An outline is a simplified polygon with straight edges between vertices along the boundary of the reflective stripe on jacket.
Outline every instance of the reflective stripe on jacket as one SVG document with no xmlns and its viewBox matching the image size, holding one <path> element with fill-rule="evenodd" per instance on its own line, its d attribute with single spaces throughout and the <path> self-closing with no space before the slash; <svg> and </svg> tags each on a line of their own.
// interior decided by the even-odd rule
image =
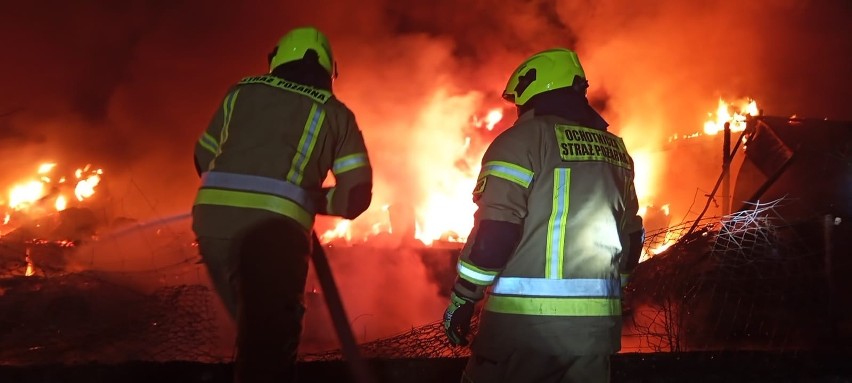
<svg viewBox="0 0 852 383">
<path fill-rule="evenodd" d="M 202 182 L 195 201 L 196 205 L 204 204 L 259 209 L 291 217 L 308 230 L 313 226 L 314 212 L 313 204 L 309 195 L 305 190 L 289 182 L 265 177 L 223 172 L 212 171 L 202 174 Z"/>
<path fill-rule="evenodd" d="M 245 78 L 229 90 L 207 129 L 196 142 L 195 157 L 204 175 L 195 202 L 195 209 L 208 209 L 204 206 L 224 206 L 270 212 L 286 216 L 296 221 L 307 230 L 312 229 L 315 213 L 320 212 L 335 215 L 347 211 L 349 192 L 359 184 L 372 184 L 372 171 L 362 134 L 351 111 L 329 92 L 266 75 Z M 205 222 L 193 223 L 197 231 L 218 236 L 229 235 L 238 230 L 228 215 L 218 219 L 205 213 Z M 322 184 L 330 170 L 335 176 L 336 185 L 328 194 L 333 198 L 321 209 L 312 205 L 322 198 Z"/>
<path fill-rule="evenodd" d="M 598 340 L 588 342 L 589 347 L 607 352 L 617 348 L 621 310 L 621 286 L 620 275 L 623 253 L 630 233 L 641 230 L 642 224 L 633 182 L 634 174 L 633 164 L 621 138 L 605 131 L 579 126 L 557 116 L 538 116 L 528 113 L 521 116 L 513 127 L 499 135 L 486 151 L 474 195 L 478 207 L 474 228 L 458 262 L 458 276 L 481 290 L 490 286 L 483 319 L 493 315 L 510 315 L 499 320 L 514 326 L 535 326 L 541 333 L 535 338 L 542 343 L 546 337 L 563 336 Z M 482 220 L 504 221 L 522 225 L 523 235 L 503 268 L 486 268 L 469 258 Z M 466 287 L 460 281 L 455 288 L 463 291 Z M 571 352 L 587 352 L 575 345 Z"/>
</svg>

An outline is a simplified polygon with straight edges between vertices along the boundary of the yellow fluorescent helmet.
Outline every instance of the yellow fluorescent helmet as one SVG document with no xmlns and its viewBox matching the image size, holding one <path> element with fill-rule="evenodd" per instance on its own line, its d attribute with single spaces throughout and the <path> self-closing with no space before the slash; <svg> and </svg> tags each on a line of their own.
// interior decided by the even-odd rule
<svg viewBox="0 0 852 383">
<path fill-rule="evenodd" d="M 575 75 L 585 79 L 585 74 L 575 51 L 562 48 L 554 48 L 534 54 L 519 66 L 512 74 L 503 93 L 503 98 L 519 106 L 525 104 L 529 99 L 538 94 L 555 89 L 570 87 L 574 84 Z"/>
<path fill-rule="evenodd" d="M 318 57 L 319 64 L 328 71 L 332 78 L 337 78 L 337 73 L 336 66 L 329 41 L 325 35 L 317 29 L 313 27 L 300 27 L 292 30 L 282 37 L 279 41 L 274 52 L 270 57 L 269 68 L 270 72 L 278 66 L 285 63 L 298 60 L 303 58 L 308 50 L 314 50 Z"/>
</svg>

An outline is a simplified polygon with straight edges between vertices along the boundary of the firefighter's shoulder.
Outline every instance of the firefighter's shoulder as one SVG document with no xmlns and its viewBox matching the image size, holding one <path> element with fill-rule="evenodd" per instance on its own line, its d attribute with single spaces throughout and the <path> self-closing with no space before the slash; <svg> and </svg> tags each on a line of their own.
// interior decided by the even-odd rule
<svg viewBox="0 0 852 383">
<path fill-rule="evenodd" d="M 536 145 L 539 141 L 539 137 L 541 129 L 546 123 L 536 119 L 521 119 L 507 129 L 496 136 L 489 147 L 489 151 L 510 152 L 514 152 L 527 151 L 529 147 Z"/>
</svg>

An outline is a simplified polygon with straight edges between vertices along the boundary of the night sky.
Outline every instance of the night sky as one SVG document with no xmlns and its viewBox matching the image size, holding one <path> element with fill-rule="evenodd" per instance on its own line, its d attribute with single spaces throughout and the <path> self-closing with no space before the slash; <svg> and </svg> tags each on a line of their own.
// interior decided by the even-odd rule
<svg viewBox="0 0 852 383">
<path fill-rule="evenodd" d="M 405 191 L 381 180 L 407 174 L 406 164 L 419 161 L 415 155 L 402 162 L 390 160 L 418 150 L 413 140 L 423 135 L 420 112 L 434 97 L 474 96 L 461 106 L 467 114 L 502 105 L 499 94 L 510 72 L 527 55 L 559 44 L 578 50 L 591 82 L 590 93 L 613 127 L 634 148 L 654 146 L 661 137 L 700 130 L 707 112 L 714 110 L 718 98 L 754 97 L 767 114 L 808 116 L 852 120 L 852 22 L 852 2 L 844 0 L 778 0 L 754 2 L 732 1 L 670 2 L 596 1 L 537 0 L 512 2 L 439 0 L 429 2 L 369 1 L 242 1 L 88 0 L 70 1 L 4 2 L 0 16 L 0 70 L 0 146 L 5 183 L 30 172 L 36 162 L 50 160 L 77 164 L 98 163 L 117 184 L 112 190 L 145 206 L 127 214 L 160 214 L 189 209 L 196 181 L 191 158 L 193 143 L 204 128 L 228 86 L 243 76 L 266 72 L 266 55 L 279 36 L 291 28 L 311 23 L 329 35 L 341 70 L 335 93 L 356 112 L 377 167 L 379 195 Z M 440 146 L 446 126 L 428 134 Z"/>
</svg>

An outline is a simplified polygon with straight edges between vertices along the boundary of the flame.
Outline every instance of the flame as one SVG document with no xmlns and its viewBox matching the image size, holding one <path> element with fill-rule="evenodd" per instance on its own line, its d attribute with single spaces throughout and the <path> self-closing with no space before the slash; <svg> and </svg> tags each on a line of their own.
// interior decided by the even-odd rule
<svg viewBox="0 0 852 383">
<path fill-rule="evenodd" d="M 484 131 L 492 131 L 504 116 L 501 108 L 486 109 L 483 113 L 475 113 L 477 100 L 471 101 L 468 96 L 450 97 L 438 90 L 433 99 L 424 104 L 414 128 L 430 132 L 415 138 L 426 149 L 420 156 L 412 155 L 416 167 L 411 171 L 418 175 L 420 183 L 426 186 L 423 197 L 415 201 L 415 238 L 429 247 L 436 241 L 464 242 L 472 227 L 476 206 L 471 199 L 471 193 L 475 185 L 480 166 L 479 162 L 488 144 L 474 136 Z M 635 166 L 635 188 L 640 201 L 640 215 L 645 216 L 653 201 L 665 200 L 655 181 L 660 175 L 658 169 L 663 168 L 664 158 L 656 147 L 650 146 L 631 150 Z M 715 113 L 709 113 L 710 119 L 705 123 L 703 132 L 669 136 L 669 141 L 715 134 L 723 129 L 725 123 L 730 121 L 732 131 L 744 130 L 747 117 L 760 114 L 755 100 L 748 98 L 731 102 L 719 99 Z M 348 242 L 355 238 L 368 240 L 370 236 L 392 232 L 387 225 L 387 203 L 382 207 L 386 214 L 366 213 L 353 225 L 351 221 L 339 220 L 333 228 L 322 234 L 321 241 L 326 242 L 342 238 Z M 643 253 L 643 260 L 665 251 L 678 240 L 679 235 L 674 232 L 667 232 L 662 240 Z M 657 208 L 666 216 L 670 216 L 672 208 L 667 202 Z M 450 130 L 437 132 L 430 128 L 435 126 L 450 127 Z M 387 200 L 374 201 L 384 204 Z M 457 127 L 458 133 L 451 131 Z"/>
<path fill-rule="evenodd" d="M 51 171 L 56 165 L 56 163 L 45 163 L 40 165 L 37 171 L 38 174 L 45 174 Z"/>
<path fill-rule="evenodd" d="M 486 129 L 490 131 L 493 130 L 494 126 L 502 120 L 503 116 L 502 110 L 494 109 L 489 112 L 486 117 Z"/>
<path fill-rule="evenodd" d="M 34 180 L 21 184 L 12 187 L 9 193 L 9 207 L 17 211 L 27 208 L 45 196 L 45 184 L 41 181 Z"/>
<path fill-rule="evenodd" d="M 94 189 L 100 183 L 102 170 L 98 169 L 85 178 L 82 178 L 82 170 L 78 169 L 75 175 L 79 180 L 75 187 L 74 193 L 79 202 L 90 197 L 95 193 Z"/>
<path fill-rule="evenodd" d="M 748 98 L 729 103 L 720 98 L 718 104 L 715 116 L 711 113 L 708 114 L 709 119 L 704 123 L 704 134 L 713 135 L 724 129 L 725 123 L 730 123 L 730 127 L 731 131 L 740 131 L 745 130 L 747 116 L 756 116 L 760 113 L 755 100 Z"/>
<path fill-rule="evenodd" d="M 6 205 L 6 210 L 2 225 L 8 225 L 13 217 L 12 213 L 19 212 L 25 214 L 45 214 L 47 210 L 63 211 L 69 207 L 69 198 L 64 191 L 72 186 L 65 186 L 67 177 L 60 175 L 53 175 L 57 170 L 57 163 L 48 162 L 38 165 L 35 175 L 30 179 L 15 184 L 8 190 L 8 203 L 0 202 L 0 206 Z M 93 197 L 97 186 L 102 182 L 103 169 L 93 169 L 91 165 L 86 165 L 85 167 L 76 169 L 75 174 L 76 181 L 73 185 L 73 192 L 78 202 Z"/>
<path fill-rule="evenodd" d="M 327 231 L 320 236 L 321 242 L 326 243 L 330 242 L 336 239 L 344 239 L 348 242 L 351 241 L 352 236 L 351 229 L 352 220 L 341 219 L 337 223 L 334 228 Z"/>
<path fill-rule="evenodd" d="M 66 209 L 67 207 L 67 201 L 65 197 L 60 195 L 60 196 L 56 198 L 55 205 L 54 204 L 56 211 L 62 211 Z"/>
<path fill-rule="evenodd" d="M 26 248 L 25 255 L 25 259 L 26 263 L 27 263 L 25 272 L 25 276 L 33 276 L 35 273 L 35 268 L 30 256 L 30 248 Z"/>
<path fill-rule="evenodd" d="M 652 257 L 661 253 L 676 243 L 680 236 L 680 233 L 673 231 L 666 231 L 661 241 L 653 240 L 651 241 L 656 242 L 656 246 L 650 249 L 643 248 L 640 258 L 640 263 Z M 671 211 L 669 203 L 660 206 L 658 210 L 662 212 L 666 217 L 670 216 Z M 649 208 L 654 207 L 650 205 L 640 206 L 639 213 L 640 216 L 646 217 Z"/>
<path fill-rule="evenodd" d="M 650 250 L 651 254 L 657 255 L 668 249 L 670 247 L 675 243 L 676 243 L 680 236 L 681 235 L 672 231 L 667 231 L 662 242 L 654 248 Z"/>
<path fill-rule="evenodd" d="M 474 115 L 472 118 L 474 126 L 478 128 L 484 128 L 489 131 L 493 131 L 496 124 L 500 122 L 503 118 L 503 113 L 502 109 L 495 108 L 488 111 L 484 118 Z"/>
<path fill-rule="evenodd" d="M 476 176 L 468 177 L 462 174 L 456 174 L 452 176 L 455 182 L 447 182 L 447 188 L 442 189 L 440 193 L 431 194 L 418 213 L 419 219 L 416 228 L 415 238 L 421 241 L 428 246 L 440 239 L 452 242 L 464 242 L 473 225 L 473 215 L 477 206 L 471 202 L 471 193 L 475 185 Z M 479 169 L 475 169 L 477 174 Z"/>
</svg>

